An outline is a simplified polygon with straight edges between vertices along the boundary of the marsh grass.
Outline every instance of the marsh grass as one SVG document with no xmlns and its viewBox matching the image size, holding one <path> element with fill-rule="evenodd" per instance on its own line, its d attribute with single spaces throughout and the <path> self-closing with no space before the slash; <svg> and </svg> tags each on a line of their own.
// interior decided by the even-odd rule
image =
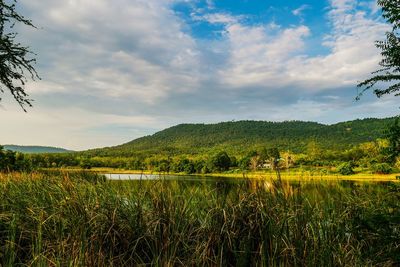
<svg viewBox="0 0 400 267">
<path fill-rule="evenodd" d="M 177 266 L 351 266 L 376 265 L 388 266 L 400 264 L 400 187 L 395 184 L 359 184 L 352 182 L 309 182 L 305 183 L 277 181 L 273 182 L 248 180 L 241 182 L 219 182 L 207 183 L 199 181 L 184 182 L 163 180 L 151 181 L 107 181 L 100 175 L 77 172 L 72 173 L 48 172 L 31 174 L 0 174 L 0 189 L 2 193 L 0 200 L 0 258 L 2 266 L 129 266 L 138 265 Z"/>
</svg>

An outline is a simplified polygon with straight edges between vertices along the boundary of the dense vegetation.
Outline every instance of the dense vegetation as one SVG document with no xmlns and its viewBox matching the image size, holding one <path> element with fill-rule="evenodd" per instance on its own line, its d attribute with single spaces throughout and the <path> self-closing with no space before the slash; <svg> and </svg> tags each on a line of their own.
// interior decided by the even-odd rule
<svg viewBox="0 0 400 267">
<path fill-rule="evenodd" d="M 167 181 L 105 181 L 98 176 L 87 173 L 50 173 L 46 174 L 0 174 L 0 188 L 3 193 L 0 197 L 0 266 L 124 266 L 147 265 L 170 266 L 360 266 L 378 265 L 383 266 L 393 266 L 400 263 L 400 234 L 398 222 L 400 218 L 399 186 L 392 184 L 314 183 L 270 183 L 266 181 L 218 182 L 211 183 Z"/>
<path fill-rule="evenodd" d="M 297 153 L 306 151 L 308 143 L 315 141 L 322 149 L 346 149 L 358 144 L 375 140 L 383 137 L 383 131 L 393 122 L 394 118 L 386 119 L 370 119 L 358 120 L 329 125 L 325 125 L 313 122 L 290 121 L 282 122 L 250 121 L 226 122 L 215 124 L 181 124 L 159 132 L 153 135 L 137 139 L 122 145 L 108 148 L 89 150 L 84 154 L 92 156 L 114 156 L 129 157 L 133 155 L 137 156 L 162 155 L 169 156 L 181 154 L 203 154 L 212 151 L 224 150 L 230 154 L 245 154 L 252 150 L 256 150 L 265 147 L 273 146 L 283 150 L 290 150 Z"/>
<path fill-rule="evenodd" d="M 371 74 L 374 76 L 358 84 L 358 87 L 362 87 L 363 89 L 358 97 L 359 98 L 365 91 L 373 89 L 373 91 L 377 97 L 393 94 L 395 96 L 400 96 L 400 63 L 399 59 L 400 51 L 400 6 L 399 1 L 387 0 L 377 0 L 377 5 L 382 8 L 382 16 L 391 27 L 391 31 L 386 32 L 386 36 L 385 40 L 378 40 L 375 44 L 379 50 L 382 58 L 380 62 L 379 61 L 380 68 Z"/>
<path fill-rule="evenodd" d="M 4 150 L 2 146 L 0 146 L 0 172 L 22 171 L 29 171 L 32 169 L 31 160 L 23 154 L 14 152 L 9 150 Z"/>
<path fill-rule="evenodd" d="M 120 146 L 74 153 L 15 154 L 24 159 L 26 165 L 34 168 L 67 167 L 79 167 L 87 169 L 94 167 L 107 167 L 131 170 L 144 170 L 171 173 L 204 174 L 212 172 L 237 172 L 284 168 L 315 168 L 324 167 L 325 171 L 346 175 L 353 174 L 357 171 L 387 174 L 398 171 L 400 167 L 400 123 L 394 118 L 387 119 L 368 119 L 329 125 L 307 122 L 284 122 L 280 123 L 245 121 L 224 123 L 209 125 L 179 125 L 149 136 L 141 138 Z M 8 169 L 22 169 L 8 167 Z"/>
</svg>

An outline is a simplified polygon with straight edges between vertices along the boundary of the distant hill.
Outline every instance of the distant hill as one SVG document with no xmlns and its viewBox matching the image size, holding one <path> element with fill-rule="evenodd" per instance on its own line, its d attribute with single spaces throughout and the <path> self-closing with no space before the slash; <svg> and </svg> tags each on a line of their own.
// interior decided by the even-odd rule
<svg viewBox="0 0 400 267">
<path fill-rule="evenodd" d="M 24 153 L 49 153 L 65 153 L 74 152 L 66 149 L 54 147 L 38 146 L 29 146 L 9 145 L 4 145 L 3 147 L 7 150 Z"/>
<path fill-rule="evenodd" d="M 371 118 L 351 121 L 328 125 L 313 122 L 295 121 L 274 122 L 260 121 L 247 121 L 225 122 L 214 124 L 181 124 L 158 132 L 153 135 L 140 138 L 118 146 L 90 150 L 82 153 L 92 156 L 141 156 L 146 157 L 153 154 L 164 155 L 199 154 L 222 150 L 232 153 L 244 153 L 264 147 L 276 146 L 282 150 L 288 149 L 295 152 L 303 152 L 309 142 L 316 141 L 322 148 L 331 149 L 344 149 L 364 142 L 371 141 L 381 138 L 388 124 L 393 122 L 394 118 L 376 119 Z"/>
</svg>

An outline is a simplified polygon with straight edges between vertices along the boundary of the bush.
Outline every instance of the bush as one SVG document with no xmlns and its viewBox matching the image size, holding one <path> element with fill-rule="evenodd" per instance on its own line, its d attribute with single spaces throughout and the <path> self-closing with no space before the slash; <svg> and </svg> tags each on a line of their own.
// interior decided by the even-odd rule
<svg viewBox="0 0 400 267">
<path fill-rule="evenodd" d="M 80 167 L 84 169 L 91 169 L 92 167 L 92 165 L 89 159 L 82 159 L 80 163 Z"/>
<path fill-rule="evenodd" d="M 15 151 L 5 150 L 1 145 L 0 147 L 0 172 L 19 171 L 29 171 L 32 169 L 31 162 L 26 158 L 24 154 L 13 152 Z"/>
<path fill-rule="evenodd" d="M 388 174 L 392 173 L 393 170 L 391 166 L 387 163 L 379 163 L 372 165 L 372 170 L 374 173 L 381 174 Z"/>
<path fill-rule="evenodd" d="M 213 157 L 210 162 L 211 166 L 210 166 L 212 170 L 217 171 L 228 171 L 231 164 L 231 160 L 228 154 L 224 151 L 222 152 L 220 152 Z"/>
<path fill-rule="evenodd" d="M 349 175 L 354 174 L 353 165 L 354 164 L 350 162 L 346 162 L 344 163 L 343 163 L 337 167 L 337 170 L 340 174 L 345 175 Z"/>
</svg>

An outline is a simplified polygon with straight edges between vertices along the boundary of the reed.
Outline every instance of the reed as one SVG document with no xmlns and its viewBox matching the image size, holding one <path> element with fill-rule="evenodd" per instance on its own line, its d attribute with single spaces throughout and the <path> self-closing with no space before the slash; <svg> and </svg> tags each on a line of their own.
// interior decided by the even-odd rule
<svg viewBox="0 0 400 267">
<path fill-rule="evenodd" d="M 105 181 L 102 176 L 89 173 L 71 173 L 54 172 L 46 173 L 0 175 L 0 189 L 3 193 L 0 198 L 0 260 L 2 266 L 30 265 L 35 266 L 112 266 L 135 265 L 184 266 L 192 265 L 249 266 L 334 266 L 357 265 L 395 265 L 400 263 L 400 187 L 395 184 L 359 184 L 352 182 L 277 182 L 256 181 L 203 183 L 199 181 L 188 182 L 159 180 L 155 181 Z"/>
</svg>

